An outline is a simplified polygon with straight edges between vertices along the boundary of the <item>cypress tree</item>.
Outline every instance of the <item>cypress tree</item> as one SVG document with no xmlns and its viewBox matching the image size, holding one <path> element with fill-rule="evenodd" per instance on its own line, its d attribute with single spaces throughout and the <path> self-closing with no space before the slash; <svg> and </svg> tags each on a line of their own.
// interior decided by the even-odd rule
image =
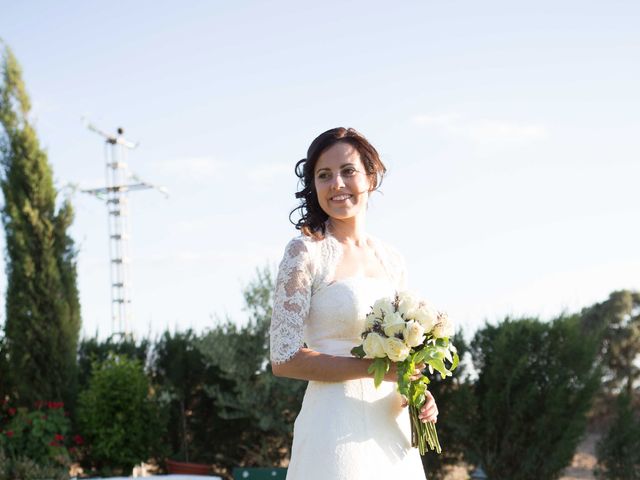
<svg viewBox="0 0 640 480">
<path fill-rule="evenodd" d="M 11 50 L 6 46 L 2 61 L 2 78 L 0 86 L 0 184 L 4 197 L 4 204 L 1 211 L 6 240 L 6 269 L 7 277 L 5 331 L 5 345 L 13 389 L 21 403 L 26 404 L 36 400 L 69 400 L 73 398 L 76 379 L 76 351 L 80 326 L 80 311 L 76 279 L 76 253 L 73 241 L 66 232 L 73 219 L 73 211 L 69 202 L 65 200 L 58 209 L 51 167 L 29 120 L 30 103 L 22 77 L 21 69 Z"/>
</svg>

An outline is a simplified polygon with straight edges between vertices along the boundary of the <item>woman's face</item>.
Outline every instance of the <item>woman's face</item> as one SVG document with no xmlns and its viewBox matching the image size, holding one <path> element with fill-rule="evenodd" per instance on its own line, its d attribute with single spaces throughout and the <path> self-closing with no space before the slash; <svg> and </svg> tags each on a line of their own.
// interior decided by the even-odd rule
<svg viewBox="0 0 640 480">
<path fill-rule="evenodd" d="M 329 217 L 342 220 L 353 217 L 365 211 L 371 186 L 359 153 L 352 145 L 344 142 L 338 142 L 323 152 L 316 162 L 314 176 L 314 184 L 320 206 Z"/>
</svg>

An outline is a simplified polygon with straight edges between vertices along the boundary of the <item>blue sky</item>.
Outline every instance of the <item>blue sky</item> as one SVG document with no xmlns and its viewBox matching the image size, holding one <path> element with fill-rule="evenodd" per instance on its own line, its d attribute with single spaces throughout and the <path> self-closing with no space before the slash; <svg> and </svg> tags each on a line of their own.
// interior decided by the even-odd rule
<svg viewBox="0 0 640 480">
<path fill-rule="evenodd" d="M 390 171 L 380 194 L 371 199 L 368 221 L 369 231 L 399 248 L 407 259 L 411 287 L 445 310 L 468 332 L 506 315 L 540 315 L 546 318 L 603 300 L 616 288 L 640 289 L 639 152 L 640 4 L 634 1 L 541 1 L 533 3 L 494 1 L 321 2 L 265 1 L 1 2 L 0 35 L 20 60 L 33 104 L 33 118 L 60 187 L 73 183 L 88 187 L 103 185 L 103 144 L 80 120 L 83 114 L 107 131 L 120 126 L 141 145 L 129 157 L 130 168 L 143 179 L 168 187 L 169 200 L 152 191 L 131 194 L 134 330 L 139 336 L 170 328 L 203 330 L 225 315 L 243 322 L 241 287 L 253 278 L 256 267 L 277 264 L 287 241 L 296 234 L 287 216 L 295 204 L 293 166 L 317 134 L 334 126 L 352 126 L 364 133 L 379 150 Z M 85 334 L 110 334 L 110 313 L 106 208 L 98 200 L 78 193 L 73 198 L 77 218 L 71 231 L 79 246 L 78 271 Z"/>
</svg>

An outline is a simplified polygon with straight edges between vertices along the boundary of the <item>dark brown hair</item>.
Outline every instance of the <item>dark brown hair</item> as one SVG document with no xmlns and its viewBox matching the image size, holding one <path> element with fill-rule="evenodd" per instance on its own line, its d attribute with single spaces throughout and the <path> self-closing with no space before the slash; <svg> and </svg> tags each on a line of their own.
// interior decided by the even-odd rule
<svg viewBox="0 0 640 480">
<path fill-rule="evenodd" d="M 303 188 L 294 194 L 300 201 L 300 205 L 291 211 L 289 217 L 291 222 L 305 235 L 323 239 L 325 232 L 325 223 L 328 218 L 327 214 L 320 206 L 314 184 L 315 165 L 323 152 L 337 143 L 346 143 L 354 147 L 359 154 L 370 182 L 370 191 L 374 191 L 379 187 L 386 172 L 386 168 L 380 159 L 379 154 L 366 138 L 354 129 L 339 127 L 327 131 L 318 136 L 310 145 L 306 157 L 297 162 L 295 166 L 295 173 L 299 180 L 299 185 Z M 300 218 L 296 223 L 291 219 L 292 215 L 299 211 Z"/>
</svg>

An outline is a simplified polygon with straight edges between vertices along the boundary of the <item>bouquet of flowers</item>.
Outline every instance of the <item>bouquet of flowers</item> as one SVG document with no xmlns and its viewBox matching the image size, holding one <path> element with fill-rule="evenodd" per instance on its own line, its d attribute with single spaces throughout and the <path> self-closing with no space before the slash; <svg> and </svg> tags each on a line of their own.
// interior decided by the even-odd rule
<svg viewBox="0 0 640 480">
<path fill-rule="evenodd" d="M 398 379 L 398 391 L 407 401 L 410 413 L 412 433 L 412 446 L 418 447 L 421 455 L 425 453 L 428 445 L 431 450 L 441 453 L 435 424 L 431 422 L 424 423 L 419 420 L 420 409 L 426 401 L 425 395 L 430 379 L 422 374 L 416 381 L 411 379 L 417 366 L 426 365 L 432 375 L 435 370 L 444 378 L 452 375 L 452 371 L 457 367 L 459 360 L 455 346 L 448 340 L 453 334 L 453 326 L 446 313 L 438 312 L 431 305 L 408 292 L 399 292 L 392 298 L 382 298 L 375 302 L 365 321 L 365 330 L 362 334 L 363 343 L 350 351 L 356 357 L 374 359 L 368 371 L 374 375 L 374 383 L 376 387 L 380 385 L 392 362 L 396 363 Z"/>
</svg>

